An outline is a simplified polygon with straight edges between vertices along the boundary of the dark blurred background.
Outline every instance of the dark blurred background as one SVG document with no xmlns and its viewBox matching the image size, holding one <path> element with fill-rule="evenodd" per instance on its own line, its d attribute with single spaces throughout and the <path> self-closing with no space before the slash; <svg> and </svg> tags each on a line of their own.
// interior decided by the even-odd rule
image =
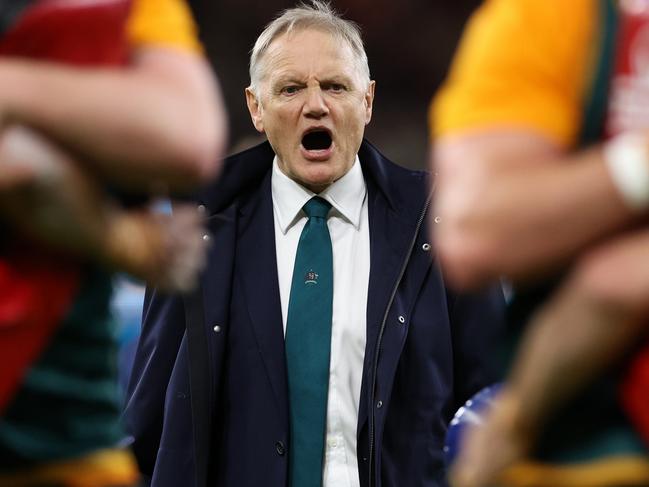
<svg viewBox="0 0 649 487">
<path fill-rule="evenodd" d="M 346 17 L 359 23 L 362 29 L 372 78 L 377 82 L 375 105 L 373 119 L 366 133 L 368 139 L 378 145 L 385 155 L 402 165 L 414 168 L 424 168 L 428 142 L 427 131 L 427 110 L 432 95 L 444 77 L 462 28 L 469 14 L 478 4 L 479 0 L 332 0 L 331 5 Z M 207 53 L 220 78 L 230 118 L 230 150 L 235 151 L 249 146 L 259 141 L 250 121 L 245 104 L 244 89 L 249 83 L 248 70 L 249 52 L 264 26 L 282 10 L 296 5 L 298 1 L 264 0 L 190 0 Z"/>
</svg>

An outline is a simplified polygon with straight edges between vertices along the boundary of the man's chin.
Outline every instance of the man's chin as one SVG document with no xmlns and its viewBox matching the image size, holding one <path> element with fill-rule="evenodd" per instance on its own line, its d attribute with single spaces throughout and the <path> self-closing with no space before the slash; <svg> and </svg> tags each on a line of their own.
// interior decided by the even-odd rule
<svg viewBox="0 0 649 487">
<path fill-rule="evenodd" d="M 324 175 L 318 174 L 320 175 L 301 175 L 299 179 L 295 179 L 299 184 L 315 193 L 318 193 L 322 191 L 332 184 L 334 180 L 332 176 L 328 174 Z"/>
</svg>

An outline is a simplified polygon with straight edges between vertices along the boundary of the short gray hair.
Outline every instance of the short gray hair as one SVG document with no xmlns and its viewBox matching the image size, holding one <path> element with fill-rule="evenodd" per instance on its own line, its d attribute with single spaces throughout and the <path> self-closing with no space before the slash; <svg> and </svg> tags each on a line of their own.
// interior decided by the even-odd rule
<svg viewBox="0 0 649 487">
<path fill-rule="evenodd" d="M 260 82 L 265 73 L 262 72 L 262 59 L 270 44 L 280 35 L 301 29 L 311 28 L 321 30 L 339 38 L 344 41 L 350 46 L 355 57 L 359 72 L 364 80 L 369 84 L 370 80 L 370 72 L 366 53 L 364 49 L 360 28 L 355 22 L 342 18 L 331 6 L 328 2 L 321 0 L 311 0 L 310 4 L 301 3 L 296 7 L 285 10 L 276 18 L 266 26 L 256 41 L 251 53 L 249 70 L 250 74 L 250 87 L 257 96 Z"/>
</svg>

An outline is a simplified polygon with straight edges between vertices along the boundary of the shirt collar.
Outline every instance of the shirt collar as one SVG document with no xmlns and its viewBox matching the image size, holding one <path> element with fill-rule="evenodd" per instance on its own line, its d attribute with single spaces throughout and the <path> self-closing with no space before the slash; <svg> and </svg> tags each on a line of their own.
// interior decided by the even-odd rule
<svg viewBox="0 0 649 487">
<path fill-rule="evenodd" d="M 358 155 L 355 160 L 350 170 L 341 178 L 325 189 L 318 195 L 330 203 L 337 214 L 349 222 L 358 230 L 360 224 L 362 207 L 367 191 Z M 302 208 L 307 201 L 316 195 L 287 176 L 280 170 L 277 156 L 275 156 L 272 169 L 271 186 L 273 204 L 281 231 L 284 235 L 291 226 L 303 216 Z"/>
</svg>

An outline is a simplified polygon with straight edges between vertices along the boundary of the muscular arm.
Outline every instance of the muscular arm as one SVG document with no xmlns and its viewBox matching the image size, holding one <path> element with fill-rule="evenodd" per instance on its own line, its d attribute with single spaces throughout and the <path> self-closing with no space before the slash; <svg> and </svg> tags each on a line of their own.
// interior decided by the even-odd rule
<svg viewBox="0 0 649 487">
<path fill-rule="evenodd" d="M 203 232 L 199 215 L 192 206 L 176 208 L 173 215 L 155 215 L 144 209 L 125 210 L 109 200 L 101 185 L 80 168 L 80 164 L 45 138 L 26 127 L 13 126 L 0 132 L 0 218 L 25 235 L 58 250 L 71 254 L 78 258 L 91 260 L 108 268 L 121 270 L 166 289 L 184 290 L 192 288 L 196 281 L 197 274 L 204 262 L 205 243 L 201 237 Z"/>
<path fill-rule="evenodd" d="M 597 147 L 570 155 L 563 152 L 548 139 L 531 132 L 502 129 L 494 129 L 486 132 L 443 138 L 437 141 L 431 162 L 438 176 L 435 212 L 441 219 L 436 226 L 436 240 L 441 259 L 451 280 L 461 287 L 473 287 L 503 275 L 515 280 L 530 278 L 559 266 L 572 258 L 587 245 L 629 224 L 634 218 L 617 193 L 603 163 L 601 149 Z"/>
<path fill-rule="evenodd" d="M 22 124 L 36 128 L 69 149 L 101 176 L 121 186 L 142 189 L 162 186 L 175 190 L 186 189 L 214 175 L 218 168 L 217 162 L 226 140 L 226 124 L 222 102 L 207 63 L 198 56 L 167 48 L 145 47 L 136 52 L 133 65 L 126 69 L 83 69 L 39 62 L 4 60 L 0 62 L 0 121 Z"/>
<path fill-rule="evenodd" d="M 446 266 L 447 276 L 463 287 L 477 286 L 503 273 L 517 280 L 536 277 L 568 262 L 587 246 L 629 224 L 633 219 L 618 196 L 603 165 L 600 150 L 594 147 L 583 152 L 571 152 L 578 144 L 594 80 L 595 45 L 605 45 L 599 22 L 606 13 L 599 10 L 604 3 L 577 0 L 558 10 L 556 2 L 522 2 L 515 0 L 486 0 L 469 22 L 447 80 L 431 106 L 431 130 L 435 139 L 432 165 L 439 176 L 435 212 L 442 218 L 436 229 L 441 257 Z"/>
<path fill-rule="evenodd" d="M 473 431 L 453 473 L 454 485 L 458 487 L 476 487 L 482 485 L 491 485 L 504 468 L 525 457 L 547 418 L 559 407 L 576 394 L 602 370 L 621 357 L 646 331 L 646 321 L 649 316 L 649 273 L 642 264 L 649 258 L 649 231 L 644 230 L 619 238 L 596 249 L 581 259 L 575 271 L 559 291 L 534 319 L 518 353 L 508 382 L 482 427 Z"/>
<path fill-rule="evenodd" d="M 649 315 L 649 273 L 643 264 L 649 257 L 649 231 L 641 230 L 612 240 L 587 253 L 578 263 L 574 272 L 556 295 L 533 320 L 532 329 L 524 341 L 513 370 L 510 382 L 518 397 L 533 404 L 525 414 L 530 423 L 536 423 L 547 417 L 551 411 L 622 354 L 646 329 L 646 319 Z"/>
</svg>

